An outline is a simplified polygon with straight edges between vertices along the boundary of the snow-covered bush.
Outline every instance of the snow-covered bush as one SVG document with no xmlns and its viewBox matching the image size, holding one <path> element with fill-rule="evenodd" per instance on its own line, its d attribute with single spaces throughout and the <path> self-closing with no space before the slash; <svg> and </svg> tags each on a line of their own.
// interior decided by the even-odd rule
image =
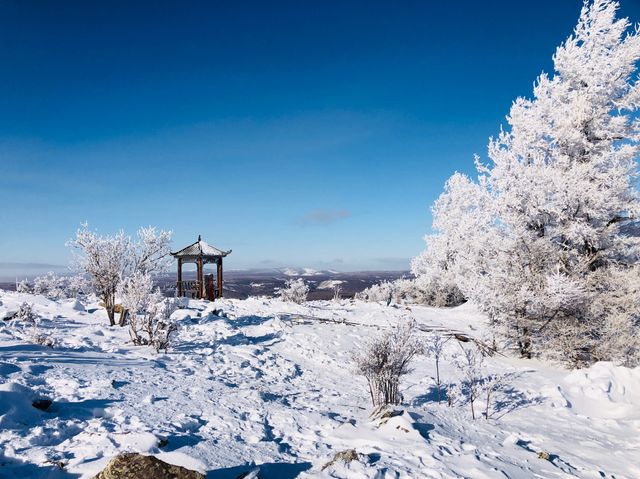
<svg viewBox="0 0 640 479">
<path fill-rule="evenodd" d="M 410 371 L 409 365 L 414 356 L 422 351 L 422 346 L 415 334 L 415 324 L 410 321 L 404 321 L 372 339 L 359 351 L 353 354 L 353 359 L 356 373 L 366 377 L 372 402 L 374 407 L 389 404 L 400 404 L 402 397 L 399 389 L 401 377 Z"/>
<path fill-rule="evenodd" d="M 50 272 L 45 275 L 36 277 L 33 286 L 33 292 L 44 296 L 50 299 L 55 300 L 66 297 L 65 292 L 65 282 L 63 277 L 59 276 L 52 272 Z"/>
<path fill-rule="evenodd" d="M 171 319 L 171 315 L 178 307 L 178 302 L 174 299 L 164 298 L 158 289 L 154 288 L 153 277 L 148 273 L 136 271 L 133 275 L 127 278 L 119 285 L 118 292 L 122 307 L 129 311 L 129 330 L 132 341 L 135 345 L 150 345 L 158 351 L 167 350 L 170 344 L 172 335 L 177 331 L 177 325 Z"/>
<path fill-rule="evenodd" d="M 152 275 L 165 271 L 169 264 L 168 259 L 170 251 L 169 244 L 172 232 L 163 231 L 158 232 L 152 227 L 139 229 L 137 242 L 122 231 L 113 236 L 99 236 L 96 232 L 89 230 L 88 225 L 84 223 L 81 228 L 77 230 L 75 237 L 67 243 L 77 252 L 76 265 L 80 272 L 87 275 L 90 279 L 95 292 L 102 300 L 105 306 L 111 326 L 115 324 L 115 298 L 117 289 L 121 281 L 136 272 L 147 273 Z M 124 316 L 121 316 L 121 325 L 124 325 Z"/>
<path fill-rule="evenodd" d="M 148 314 L 145 324 L 145 330 L 149 339 L 149 343 L 158 353 L 162 350 L 166 351 L 171 344 L 174 336 L 178 331 L 178 325 L 171 317 L 172 313 L 178 309 L 178 302 L 173 298 L 166 298 L 153 306 Z"/>
<path fill-rule="evenodd" d="M 32 293 L 33 291 L 31 286 L 27 280 L 26 279 L 16 283 L 16 291 L 19 293 Z"/>
<path fill-rule="evenodd" d="M 71 276 L 66 277 L 66 282 L 64 291 L 67 298 L 75 298 L 81 295 L 87 295 L 93 292 L 91 281 L 85 275 L 81 274 L 76 274 Z"/>
<path fill-rule="evenodd" d="M 35 344 L 52 348 L 55 346 L 56 342 L 53 336 L 46 331 L 40 328 L 40 318 L 36 317 L 33 321 L 30 326 L 24 327 L 22 331 L 23 336 L 26 340 Z"/>
<path fill-rule="evenodd" d="M 342 290 L 342 286 L 340 284 L 336 284 L 333 288 L 333 301 L 340 301 L 341 297 Z"/>
<path fill-rule="evenodd" d="M 306 301 L 309 290 L 309 287 L 301 277 L 297 279 L 291 279 L 286 281 L 284 287 L 279 290 L 279 294 L 282 300 L 288 302 L 293 302 L 298 304 L 302 304 Z"/>
<path fill-rule="evenodd" d="M 404 278 L 393 281 L 385 281 L 371 286 L 363 291 L 356 294 L 356 298 L 365 301 L 405 304 L 425 304 L 438 307 L 453 306 L 461 304 L 464 300 L 460 292 L 455 285 L 442 282 L 434 278 L 422 275 L 414 279 Z"/>
<path fill-rule="evenodd" d="M 19 308 L 14 317 L 17 321 L 29 322 L 33 323 L 37 320 L 38 316 L 33 309 L 33 304 L 31 303 L 24 302 L 20 304 Z"/>
<path fill-rule="evenodd" d="M 17 337 L 24 341 L 49 347 L 54 347 L 55 341 L 51 335 L 44 331 L 39 327 L 41 319 L 39 315 L 34 310 L 32 303 L 24 302 L 20 304 L 18 310 L 12 318 L 15 321 L 11 327 Z"/>
<path fill-rule="evenodd" d="M 383 281 L 373 285 L 360 292 L 356 293 L 355 298 L 363 301 L 391 303 L 395 298 L 401 299 L 399 295 L 396 293 L 397 289 L 395 282 L 389 281 Z"/>
<path fill-rule="evenodd" d="M 434 205 L 434 234 L 426 238 L 427 250 L 413 262 L 413 274 L 451 278 L 467 299 L 480 306 L 498 329 L 519 343 L 522 354 L 546 353 L 577 366 L 601 359 L 637 364 L 639 335 L 638 284 L 640 197 L 636 181 L 638 171 L 635 159 L 640 151 L 640 122 L 636 121 L 640 97 L 637 67 L 640 56 L 640 33 L 625 19 L 617 19 L 618 2 L 610 0 L 595 0 L 585 3 L 573 34 L 557 49 L 553 58 L 555 75 L 541 74 L 535 85 L 532 99 L 517 98 L 507 119 L 509 127 L 490 140 L 488 165 L 476 160 L 479 175 L 476 182 L 457 172 L 447 183 L 444 192 Z"/>
<path fill-rule="evenodd" d="M 91 291 L 91 286 L 88 280 L 83 275 L 67 276 L 56 275 L 54 272 L 50 272 L 45 275 L 41 276 L 35 278 L 31 289 L 31 293 L 43 295 L 49 299 L 55 300 L 67 298 L 74 298 L 79 294 L 85 294 Z"/>
</svg>

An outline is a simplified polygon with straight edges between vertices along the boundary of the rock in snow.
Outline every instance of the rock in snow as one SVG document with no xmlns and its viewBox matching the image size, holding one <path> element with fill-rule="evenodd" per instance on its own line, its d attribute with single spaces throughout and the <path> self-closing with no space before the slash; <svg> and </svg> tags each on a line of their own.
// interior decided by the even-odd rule
<svg viewBox="0 0 640 479">
<path fill-rule="evenodd" d="M 134 453 L 124 453 L 117 456 L 110 461 L 103 471 L 96 475 L 94 479 L 201 479 L 205 479 L 204 475 L 198 472 L 187 469 L 183 467 L 169 464 L 160 460 L 155 457 Z"/>
</svg>

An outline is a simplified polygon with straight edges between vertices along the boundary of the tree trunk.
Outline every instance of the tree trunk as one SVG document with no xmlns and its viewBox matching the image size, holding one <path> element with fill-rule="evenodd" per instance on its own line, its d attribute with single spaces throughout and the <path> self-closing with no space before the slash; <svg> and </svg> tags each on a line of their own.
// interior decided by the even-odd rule
<svg viewBox="0 0 640 479">
<path fill-rule="evenodd" d="M 491 392 L 489 389 L 487 392 L 486 405 L 486 409 L 485 414 L 487 421 L 489 418 L 489 412 L 490 402 Z"/>
<path fill-rule="evenodd" d="M 125 326 L 127 317 L 128 317 L 128 310 L 123 308 L 122 308 L 120 313 L 119 326 L 121 326 L 121 327 Z"/>
<path fill-rule="evenodd" d="M 109 320 L 111 326 L 115 326 L 115 311 L 114 296 L 110 294 L 106 293 L 103 297 L 103 301 Z"/>
<path fill-rule="evenodd" d="M 441 400 L 441 389 L 439 371 L 439 358 L 436 358 L 435 364 L 436 366 L 436 374 L 437 394 L 437 398 L 438 404 Z"/>
</svg>

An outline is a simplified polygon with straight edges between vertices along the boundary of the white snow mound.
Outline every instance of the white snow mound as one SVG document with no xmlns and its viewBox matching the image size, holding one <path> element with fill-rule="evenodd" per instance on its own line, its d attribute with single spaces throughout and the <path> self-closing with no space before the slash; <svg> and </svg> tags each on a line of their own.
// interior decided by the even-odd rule
<svg viewBox="0 0 640 479">
<path fill-rule="evenodd" d="M 599 362 L 587 369 L 573 371 L 564 378 L 565 387 L 561 391 L 571 407 L 576 413 L 591 417 L 616 419 L 614 418 L 640 418 L 640 368 L 629 368 L 615 365 L 609 362 Z"/>
</svg>

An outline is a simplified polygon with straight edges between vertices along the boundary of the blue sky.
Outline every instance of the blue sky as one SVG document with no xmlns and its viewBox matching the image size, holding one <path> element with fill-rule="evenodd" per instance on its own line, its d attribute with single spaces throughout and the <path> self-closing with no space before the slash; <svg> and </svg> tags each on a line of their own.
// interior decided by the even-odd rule
<svg viewBox="0 0 640 479">
<path fill-rule="evenodd" d="M 67 263 L 69 254 L 64 245 L 82 220 L 106 234 L 122 228 L 133 233 L 142 224 L 173 230 L 175 249 L 191 243 L 199 235 L 216 246 L 234 251 L 227 264 L 231 268 L 301 266 L 347 270 L 408 268 L 408 259 L 420 251 L 431 221 L 429 207 L 453 171 L 473 172 L 473 153 L 485 155 L 488 136 L 497 133 L 514 98 L 530 94 L 533 81 L 542 70 L 549 71 L 554 48 L 572 31 L 582 3 L 576 0 L 521 2 L 487 0 L 448 2 L 44 2 L 1 2 L 0 10 L 0 273 Z M 623 0 L 622 14 L 640 21 L 639 1 Z"/>
</svg>

